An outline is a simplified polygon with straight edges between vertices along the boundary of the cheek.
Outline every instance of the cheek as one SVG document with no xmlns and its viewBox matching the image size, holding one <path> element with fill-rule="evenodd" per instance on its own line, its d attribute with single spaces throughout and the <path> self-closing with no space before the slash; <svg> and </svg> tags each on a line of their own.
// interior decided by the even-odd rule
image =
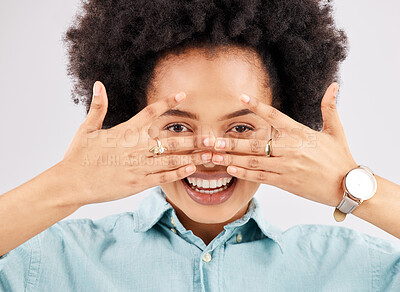
<svg viewBox="0 0 400 292">
<path fill-rule="evenodd" d="M 163 184 L 161 187 L 164 192 L 167 196 L 171 198 L 176 198 L 180 196 L 178 196 L 179 186 L 180 188 L 179 184 L 183 183 L 179 180 L 174 182 Z"/>
<path fill-rule="evenodd" d="M 242 179 L 238 181 L 237 190 L 234 190 L 238 193 L 241 194 L 240 196 L 242 200 L 247 201 L 251 199 L 253 197 L 260 185 L 260 183 L 244 180 L 242 180 Z"/>
</svg>

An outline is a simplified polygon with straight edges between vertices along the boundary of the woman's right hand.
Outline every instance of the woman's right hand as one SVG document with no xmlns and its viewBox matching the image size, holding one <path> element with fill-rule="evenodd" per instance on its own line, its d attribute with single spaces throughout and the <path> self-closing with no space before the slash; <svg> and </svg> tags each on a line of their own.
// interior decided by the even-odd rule
<svg viewBox="0 0 400 292">
<path fill-rule="evenodd" d="M 149 136 L 149 129 L 153 121 L 165 112 L 180 103 L 185 97 L 184 93 L 169 96 L 151 104 L 127 121 L 108 129 L 101 129 L 107 111 L 108 103 L 107 93 L 103 84 L 97 80 L 95 84 L 93 97 L 88 115 L 77 131 L 62 160 L 58 164 L 62 176 L 74 190 L 68 200 L 72 200 L 73 204 L 80 206 L 93 203 L 97 203 L 121 199 L 137 193 L 154 186 L 182 179 L 194 173 L 196 169 L 195 165 L 210 162 L 211 158 L 211 151 L 191 152 L 198 149 L 195 137 L 181 139 L 174 137 L 159 140 L 169 149 L 160 156 L 153 156 L 149 149 L 156 144 L 155 140 Z M 184 149 L 186 154 L 179 154 L 173 152 L 180 149 Z M 95 87 L 98 87 L 98 94 L 95 93 Z"/>
</svg>

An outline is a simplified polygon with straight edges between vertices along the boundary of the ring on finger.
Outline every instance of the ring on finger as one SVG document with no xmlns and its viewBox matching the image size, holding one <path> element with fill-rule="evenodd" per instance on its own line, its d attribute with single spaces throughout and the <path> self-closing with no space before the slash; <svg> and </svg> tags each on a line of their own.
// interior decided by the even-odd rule
<svg viewBox="0 0 400 292">
<path fill-rule="evenodd" d="M 272 150 L 271 141 L 272 143 L 272 138 L 270 138 L 267 143 L 266 147 L 265 148 L 266 156 L 269 157 L 271 156 Z"/>
<path fill-rule="evenodd" d="M 155 137 L 154 140 L 156 141 L 157 145 L 153 147 L 148 151 L 151 152 L 152 152 L 154 156 L 159 155 L 163 153 L 167 150 L 168 150 L 167 147 L 163 146 L 159 138 L 157 137 Z"/>
</svg>

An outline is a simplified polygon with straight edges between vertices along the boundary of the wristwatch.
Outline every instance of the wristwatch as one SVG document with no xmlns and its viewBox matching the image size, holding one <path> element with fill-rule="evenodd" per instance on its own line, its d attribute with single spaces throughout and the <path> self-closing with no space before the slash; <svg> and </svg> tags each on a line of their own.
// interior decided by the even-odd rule
<svg viewBox="0 0 400 292">
<path fill-rule="evenodd" d="M 355 168 L 350 170 L 345 176 L 343 180 L 344 193 L 342 201 L 339 204 L 334 211 L 334 216 L 335 220 L 339 222 L 344 220 L 347 214 L 349 214 L 358 206 L 364 201 L 369 199 L 373 197 L 376 192 L 377 187 L 377 183 L 374 174 L 371 169 L 363 165 L 359 165 Z"/>
</svg>

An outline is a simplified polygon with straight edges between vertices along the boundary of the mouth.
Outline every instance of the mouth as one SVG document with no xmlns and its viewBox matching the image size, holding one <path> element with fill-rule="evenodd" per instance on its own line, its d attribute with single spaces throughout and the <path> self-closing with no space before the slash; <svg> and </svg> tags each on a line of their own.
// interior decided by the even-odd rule
<svg viewBox="0 0 400 292">
<path fill-rule="evenodd" d="M 213 174 L 195 173 L 189 177 L 182 179 L 182 182 L 186 191 L 191 198 L 195 201 L 200 204 L 207 205 L 213 205 L 222 203 L 229 199 L 233 193 L 235 186 L 236 186 L 237 178 L 230 176 L 226 173 L 222 174 Z"/>
</svg>

